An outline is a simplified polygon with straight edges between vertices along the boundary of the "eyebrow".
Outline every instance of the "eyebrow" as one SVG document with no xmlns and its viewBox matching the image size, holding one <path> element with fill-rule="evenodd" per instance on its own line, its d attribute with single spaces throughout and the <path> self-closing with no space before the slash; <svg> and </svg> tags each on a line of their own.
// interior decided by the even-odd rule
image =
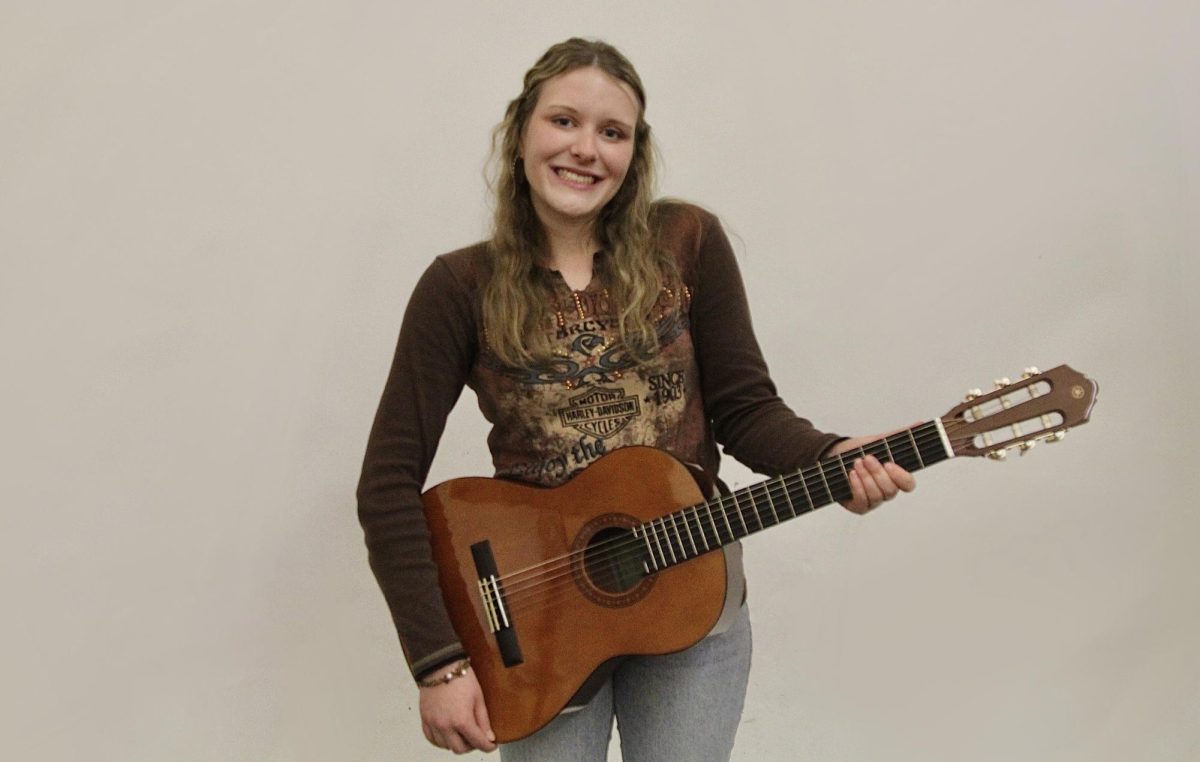
<svg viewBox="0 0 1200 762">
<path fill-rule="evenodd" d="M 564 104 L 552 104 L 547 104 L 546 109 L 552 111 L 563 111 L 568 112 L 573 115 L 578 115 L 580 112 L 574 107 Z M 632 132 L 633 126 L 619 119 L 613 118 L 603 120 L 605 124 L 610 124 L 618 126 Z"/>
</svg>

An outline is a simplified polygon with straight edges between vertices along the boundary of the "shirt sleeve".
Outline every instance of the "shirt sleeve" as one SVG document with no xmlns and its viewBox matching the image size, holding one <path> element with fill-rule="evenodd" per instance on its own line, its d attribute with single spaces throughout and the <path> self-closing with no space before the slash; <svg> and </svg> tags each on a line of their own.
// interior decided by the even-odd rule
<svg viewBox="0 0 1200 762">
<path fill-rule="evenodd" d="M 412 673 L 417 677 L 463 652 L 444 606 L 434 564 L 420 494 L 447 419 L 466 382 L 477 346 L 476 324 L 467 289 L 440 257 L 431 264 L 417 283 L 406 309 L 391 367 L 369 437 L 357 492 L 359 517 L 365 536 L 370 564 L 386 600 Z"/>
<path fill-rule="evenodd" d="M 717 218 L 705 212 L 700 213 L 702 225 L 694 267 L 694 290 L 691 319 L 705 405 L 716 441 L 721 444 L 725 452 L 759 474 L 780 475 L 815 462 L 840 436 L 819 431 L 808 420 L 796 415 L 778 395 L 755 336 L 744 286 L 732 248 Z"/>
</svg>

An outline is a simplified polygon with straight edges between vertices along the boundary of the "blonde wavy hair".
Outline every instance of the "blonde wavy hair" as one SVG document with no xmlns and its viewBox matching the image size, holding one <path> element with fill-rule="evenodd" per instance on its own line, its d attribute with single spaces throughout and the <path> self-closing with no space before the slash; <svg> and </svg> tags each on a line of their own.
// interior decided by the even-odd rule
<svg viewBox="0 0 1200 762">
<path fill-rule="evenodd" d="M 482 316 L 489 347 L 501 362 L 514 367 L 532 367 L 551 359 L 546 330 L 553 311 L 548 294 L 536 275 L 535 265 L 545 252 L 546 242 L 519 156 L 522 138 L 545 81 L 581 67 L 595 67 L 631 87 L 638 99 L 639 111 L 633 137 L 634 155 L 622 186 L 597 217 L 595 235 L 606 254 L 608 266 L 601 272 L 612 304 L 616 307 L 620 339 L 634 358 L 645 359 L 659 347 L 653 315 L 664 286 L 675 279 L 677 269 L 673 260 L 655 245 L 653 204 L 655 165 L 650 125 L 645 121 L 646 96 L 640 79 L 631 63 L 615 48 L 605 42 L 573 38 L 550 47 L 525 75 L 522 93 L 508 104 L 503 120 L 493 129 L 491 185 L 496 203 L 490 243 L 491 273 L 483 292 Z"/>
</svg>

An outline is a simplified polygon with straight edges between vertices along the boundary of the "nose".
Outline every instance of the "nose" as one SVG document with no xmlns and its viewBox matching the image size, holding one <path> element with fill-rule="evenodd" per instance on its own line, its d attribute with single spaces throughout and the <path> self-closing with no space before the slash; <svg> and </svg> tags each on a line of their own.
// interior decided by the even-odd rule
<svg viewBox="0 0 1200 762">
<path fill-rule="evenodd" d="M 588 130 L 580 130 L 572 144 L 571 151 L 573 157 L 582 162 L 589 162 L 595 159 L 596 155 L 595 135 Z"/>
</svg>

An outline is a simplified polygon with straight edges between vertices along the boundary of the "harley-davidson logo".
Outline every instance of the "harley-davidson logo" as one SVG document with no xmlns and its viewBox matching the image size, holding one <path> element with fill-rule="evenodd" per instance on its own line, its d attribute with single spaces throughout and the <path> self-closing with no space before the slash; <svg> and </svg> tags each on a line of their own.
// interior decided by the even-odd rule
<svg viewBox="0 0 1200 762">
<path fill-rule="evenodd" d="M 599 387 L 587 391 L 569 399 L 567 407 L 561 408 L 557 411 L 563 426 L 572 428 L 601 439 L 609 437 L 619 432 L 635 417 L 640 415 L 640 404 L 637 397 L 627 397 L 625 390 Z"/>
</svg>

